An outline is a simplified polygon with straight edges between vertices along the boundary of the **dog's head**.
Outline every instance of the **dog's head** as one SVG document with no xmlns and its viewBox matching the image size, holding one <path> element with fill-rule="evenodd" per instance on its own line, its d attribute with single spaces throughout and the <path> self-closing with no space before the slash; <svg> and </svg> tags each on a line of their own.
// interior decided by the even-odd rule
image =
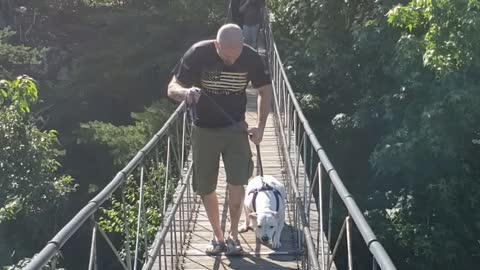
<svg viewBox="0 0 480 270">
<path fill-rule="evenodd" d="M 253 224 L 255 229 L 256 237 L 264 243 L 268 243 L 272 238 L 280 222 L 280 218 L 278 212 L 274 211 L 267 211 L 260 213 L 250 213 L 250 217 L 252 218 L 254 222 Z"/>
</svg>

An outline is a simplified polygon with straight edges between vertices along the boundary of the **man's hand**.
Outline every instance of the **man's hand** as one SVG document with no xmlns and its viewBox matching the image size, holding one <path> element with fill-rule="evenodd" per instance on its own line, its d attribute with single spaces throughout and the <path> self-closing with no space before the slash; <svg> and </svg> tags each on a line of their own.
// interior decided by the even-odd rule
<svg viewBox="0 0 480 270">
<path fill-rule="evenodd" d="M 201 89 L 196 87 L 192 87 L 188 89 L 187 90 L 185 97 L 187 104 L 196 104 L 198 101 L 200 97 L 201 93 Z"/>
<path fill-rule="evenodd" d="M 248 131 L 247 131 L 250 136 L 250 140 L 255 144 L 258 145 L 262 141 L 264 132 L 264 128 L 259 127 L 255 127 L 248 129 Z"/>
</svg>

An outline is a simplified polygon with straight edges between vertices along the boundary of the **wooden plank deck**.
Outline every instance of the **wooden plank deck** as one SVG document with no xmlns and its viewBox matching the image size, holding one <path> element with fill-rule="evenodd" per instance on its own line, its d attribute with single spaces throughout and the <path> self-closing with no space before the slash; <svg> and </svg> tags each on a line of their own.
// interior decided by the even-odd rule
<svg viewBox="0 0 480 270">
<path fill-rule="evenodd" d="M 260 243 L 255 237 L 254 232 L 250 231 L 239 235 L 246 255 L 239 257 L 229 257 L 224 255 L 213 257 L 205 255 L 205 250 L 213 236 L 213 233 L 202 203 L 196 204 L 193 223 L 189 225 L 189 237 L 184 240 L 184 246 L 182 254 L 176 255 L 169 251 L 174 237 L 167 237 L 165 244 L 167 248 L 160 251 L 164 262 L 160 268 L 157 258 L 153 269 L 186 269 L 190 270 L 205 269 L 240 269 L 244 270 L 253 269 L 302 269 L 295 238 L 298 232 L 294 227 L 292 204 L 287 197 L 286 224 L 283 230 L 281 238 L 282 247 L 277 250 L 273 250 L 267 246 Z M 261 152 L 264 174 L 273 176 L 287 184 L 283 172 L 281 153 L 275 132 L 273 115 L 271 114 L 268 119 L 267 125 L 261 147 Z M 223 163 L 221 160 L 217 193 L 219 201 L 220 218 L 223 231 L 228 232 L 229 228 L 228 199 Z M 254 126 L 256 122 L 256 91 L 252 89 L 247 89 L 248 99 L 246 120 L 250 126 Z M 256 165 L 256 147 L 251 143 L 251 148 Z M 311 221 L 317 220 L 316 211 L 311 211 L 310 215 Z M 312 210 L 316 208 L 312 199 L 311 206 Z M 182 213 L 178 212 L 176 216 L 178 220 Z M 242 213 L 241 224 L 244 217 Z"/>
</svg>

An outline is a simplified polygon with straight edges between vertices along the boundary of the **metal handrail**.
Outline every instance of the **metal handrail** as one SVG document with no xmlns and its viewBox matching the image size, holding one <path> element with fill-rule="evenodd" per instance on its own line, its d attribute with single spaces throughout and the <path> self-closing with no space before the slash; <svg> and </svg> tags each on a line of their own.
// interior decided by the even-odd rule
<svg viewBox="0 0 480 270">
<path fill-rule="evenodd" d="M 387 269 L 391 270 L 396 269 L 388 254 L 376 237 L 352 196 L 343 183 L 324 150 L 318 141 L 296 98 L 289 81 L 282 63 L 278 50 L 274 41 L 270 22 L 266 18 L 266 24 L 265 35 L 267 39 L 267 52 L 269 60 L 269 66 L 274 86 L 274 105 L 276 117 L 279 124 L 281 138 L 284 146 L 284 153 L 289 159 L 287 163 L 287 168 L 289 175 L 294 175 L 298 178 L 298 167 L 301 162 L 305 163 L 313 160 L 313 150 L 319 159 L 318 168 L 314 175 L 312 172 L 307 178 L 306 164 L 303 165 L 305 169 L 304 174 L 305 185 L 311 185 L 310 190 L 304 189 L 304 203 L 307 208 L 307 202 L 313 194 L 314 187 L 317 186 L 319 190 L 317 200 L 319 207 L 319 233 L 324 234 L 323 223 L 323 195 L 321 192 L 322 168 L 330 178 L 331 183 L 342 200 L 344 205 L 348 211 L 346 222 L 351 218 L 361 234 L 368 248 L 381 269 Z M 320 253 L 322 253 L 321 259 L 322 269 L 327 268 L 322 264 L 333 258 L 325 259 L 323 244 Z M 296 164 L 295 172 L 293 172 L 290 164 L 292 158 Z M 333 199 L 331 190 L 329 210 L 333 211 L 331 206 Z M 309 158 L 307 153 L 309 148 L 306 144 L 310 143 L 311 153 Z M 291 158 L 291 151 L 295 151 L 295 157 Z M 331 233 L 331 225 L 328 230 L 329 240 Z M 303 130 L 303 135 L 298 134 L 301 127 Z M 351 265 L 351 254 L 349 254 L 349 265 Z M 349 238 L 350 231 L 347 231 L 347 238 Z M 333 214 L 329 212 L 329 220 Z M 311 248 L 310 243 L 306 248 Z M 303 152 L 300 156 L 301 148 Z M 292 136 L 294 141 L 292 145 Z M 319 248 L 317 244 L 317 253 Z M 295 193 L 299 192 L 295 189 Z"/>
<path fill-rule="evenodd" d="M 122 170 L 118 172 L 111 182 L 91 200 L 64 226 L 30 262 L 24 269 L 29 270 L 33 270 L 40 269 L 48 263 L 60 251 L 62 247 L 81 227 L 89 222 L 89 220 L 94 220 L 94 215 L 104 203 L 108 199 L 123 185 L 135 170 L 139 170 L 141 184 L 139 190 L 139 208 L 137 222 L 137 234 L 135 256 L 135 267 L 137 265 L 137 261 L 139 245 L 140 240 L 144 240 L 146 246 L 148 241 L 145 230 L 145 212 L 143 198 L 144 177 L 149 177 L 145 171 L 145 165 L 147 161 L 147 156 L 153 160 L 158 164 L 159 160 L 158 154 L 162 141 L 167 140 L 167 163 L 166 168 L 171 167 L 170 155 L 172 152 L 176 159 L 178 171 L 182 171 L 186 162 L 185 153 L 187 149 L 186 140 L 188 130 L 187 112 L 185 102 L 182 102 L 176 109 L 162 127 L 153 137 L 132 159 Z M 105 238 L 106 235 L 94 221 L 92 236 L 92 245 L 90 257 L 92 259 L 96 258 L 96 241 L 95 235 L 98 230 Z M 173 179 L 172 172 L 169 173 L 167 168 L 164 190 L 166 199 L 169 182 Z M 175 135 L 172 132 L 177 134 L 177 152 L 169 147 L 175 143 L 170 138 Z M 125 269 L 132 269 L 130 258 L 127 258 L 127 264 L 120 262 Z M 188 185 L 189 178 L 185 178 L 181 183 L 182 187 Z M 106 240 L 113 250 L 117 251 L 107 236 Z M 144 239 L 137 238 L 142 230 L 144 231 Z M 96 263 L 90 261 L 91 268 Z M 116 255 L 120 260 L 120 257 L 116 251 Z M 180 129 L 182 134 L 178 135 Z M 122 199 L 124 195 L 122 189 Z M 123 228 L 128 231 L 128 227 Z M 180 192 L 183 196 L 184 191 Z M 52 265 L 53 269 L 57 266 Z M 188 173 L 186 177 L 191 176 Z M 164 215 L 166 210 L 164 207 Z"/>
</svg>

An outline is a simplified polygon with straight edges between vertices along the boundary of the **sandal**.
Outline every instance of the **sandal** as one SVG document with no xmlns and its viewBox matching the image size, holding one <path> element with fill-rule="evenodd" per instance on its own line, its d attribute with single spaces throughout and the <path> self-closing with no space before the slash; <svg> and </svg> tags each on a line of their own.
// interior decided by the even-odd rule
<svg viewBox="0 0 480 270">
<path fill-rule="evenodd" d="M 226 255 L 235 256 L 244 254 L 243 253 L 243 249 L 241 245 L 240 240 L 238 239 L 235 240 L 229 237 L 226 241 L 227 249 Z"/>
<path fill-rule="evenodd" d="M 226 248 L 225 243 L 217 242 L 216 240 L 212 240 L 211 242 L 211 246 L 208 247 L 205 251 L 206 255 L 211 256 L 217 256 L 219 255 L 226 250 Z"/>
</svg>

